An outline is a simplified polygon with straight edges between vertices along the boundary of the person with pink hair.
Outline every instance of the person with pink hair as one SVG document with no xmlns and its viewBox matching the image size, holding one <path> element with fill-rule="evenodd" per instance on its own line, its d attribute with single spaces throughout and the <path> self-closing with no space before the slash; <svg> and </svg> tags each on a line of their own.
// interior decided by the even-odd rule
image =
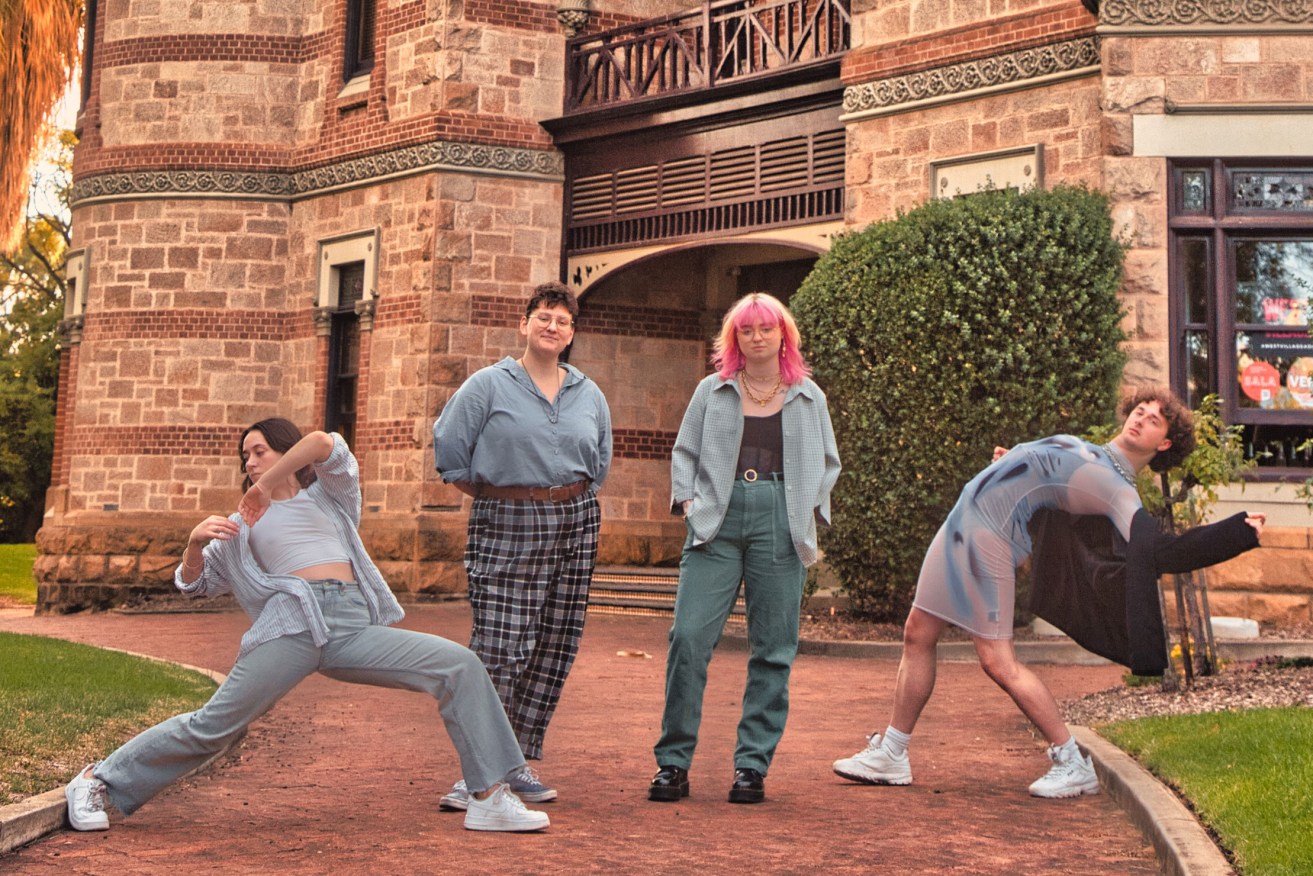
<svg viewBox="0 0 1313 876">
<path fill-rule="evenodd" d="M 764 800 L 764 778 L 784 729 L 788 708 L 788 681 L 798 642 L 800 604 L 807 567 L 817 561 L 817 520 L 829 524 L 829 496 L 841 469 L 825 395 L 811 379 L 800 349 L 800 333 L 789 310 L 770 294 L 751 293 L 734 304 L 724 318 L 711 361 L 717 371 L 699 382 L 686 411 L 672 453 L 672 513 L 683 515 L 687 529 L 669 648 L 662 730 L 654 751 L 659 769 L 650 784 L 649 800 L 676 801 L 689 794 L 688 772 L 696 745 L 709 660 L 742 585 L 746 607 L 750 655 L 729 803 L 755 803 Z"/>
</svg>

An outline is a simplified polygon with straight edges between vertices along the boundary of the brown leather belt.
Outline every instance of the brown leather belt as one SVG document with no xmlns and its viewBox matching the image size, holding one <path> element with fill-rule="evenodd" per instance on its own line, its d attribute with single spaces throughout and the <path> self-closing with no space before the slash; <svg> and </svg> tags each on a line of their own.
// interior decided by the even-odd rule
<svg viewBox="0 0 1313 876">
<path fill-rule="evenodd" d="M 544 487 L 496 486 L 482 483 L 474 485 L 476 498 L 491 498 L 511 500 L 560 502 L 574 498 L 586 492 L 591 484 L 590 480 L 585 479 L 566 485 Z"/>
</svg>

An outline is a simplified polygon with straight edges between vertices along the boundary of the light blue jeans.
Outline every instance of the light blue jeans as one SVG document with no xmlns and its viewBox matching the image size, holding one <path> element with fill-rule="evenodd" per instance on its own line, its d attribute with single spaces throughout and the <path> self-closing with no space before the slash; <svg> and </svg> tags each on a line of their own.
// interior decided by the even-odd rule
<svg viewBox="0 0 1313 876">
<path fill-rule="evenodd" d="M 204 763 L 307 676 L 315 672 L 342 681 L 419 691 L 435 697 L 446 729 L 459 756 L 464 779 L 472 790 L 486 789 L 524 766 L 524 757 L 495 690 L 479 658 L 467 648 L 437 636 L 370 624 L 369 612 L 357 586 L 334 581 L 314 581 L 309 583 L 316 595 L 329 630 L 329 640 L 322 648 L 315 645 L 309 632 L 281 637 L 259 645 L 237 660 L 224 683 L 201 709 L 171 718 L 139 734 L 98 764 L 93 774 L 105 784 L 114 806 L 129 815 L 173 782 Z"/>
</svg>

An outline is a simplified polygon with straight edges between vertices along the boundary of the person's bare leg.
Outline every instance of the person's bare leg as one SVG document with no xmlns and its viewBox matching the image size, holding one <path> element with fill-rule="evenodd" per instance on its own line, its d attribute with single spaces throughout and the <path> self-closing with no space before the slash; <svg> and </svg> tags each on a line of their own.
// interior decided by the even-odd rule
<svg viewBox="0 0 1313 876">
<path fill-rule="evenodd" d="M 1013 642 L 1009 640 L 974 638 L 974 642 L 982 667 L 986 674 L 1006 692 L 1051 745 L 1062 745 L 1072 737 L 1052 694 L 1035 673 L 1018 661 Z"/>
<path fill-rule="evenodd" d="M 901 732 L 910 735 L 933 691 L 936 679 L 937 643 L 948 622 L 913 606 L 905 624 L 902 656 L 896 678 L 893 712 L 889 725 Z"/>
<path fill-rule="evenodd" d="M 850 757 L 837 760 L 833 763 L 833 771 L 842 777 L 862 783 L 885 785 L 909 785 L 913 780 L 907 751 L 910 735 L 933 690 L 936 676 L 937 641 L 948 623 L 914 606 L 909 614 L 904 630 L 904 645 L 895 684 L 893 714 L 890 724 L 883 732 L 876 732 L 869 736 L 867 748 Z"/>
</svg>

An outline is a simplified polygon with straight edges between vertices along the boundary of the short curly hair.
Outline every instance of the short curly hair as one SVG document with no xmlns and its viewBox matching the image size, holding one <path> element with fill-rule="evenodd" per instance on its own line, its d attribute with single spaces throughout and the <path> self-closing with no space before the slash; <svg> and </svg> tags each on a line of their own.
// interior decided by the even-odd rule
<svg viewBox="0 0 1313 876">
<path fill-rule="evenodd" d="M 1120 407 L 1121 417 L 1126 418 L 1139 405 L 1156 400 L 1168 426 L 1167 438 L 1172 444 L 1166 449 L 1156 454 L 1149 462 L 1150 469 L 1156 472 L 1164 472 L 1179 465 L 1195 450 L 1196 443 L 1193 412 L 1168 388 L 1160 386 L 1151 386 L 1138 389 L 1123 400 Z"/>
</svg>

